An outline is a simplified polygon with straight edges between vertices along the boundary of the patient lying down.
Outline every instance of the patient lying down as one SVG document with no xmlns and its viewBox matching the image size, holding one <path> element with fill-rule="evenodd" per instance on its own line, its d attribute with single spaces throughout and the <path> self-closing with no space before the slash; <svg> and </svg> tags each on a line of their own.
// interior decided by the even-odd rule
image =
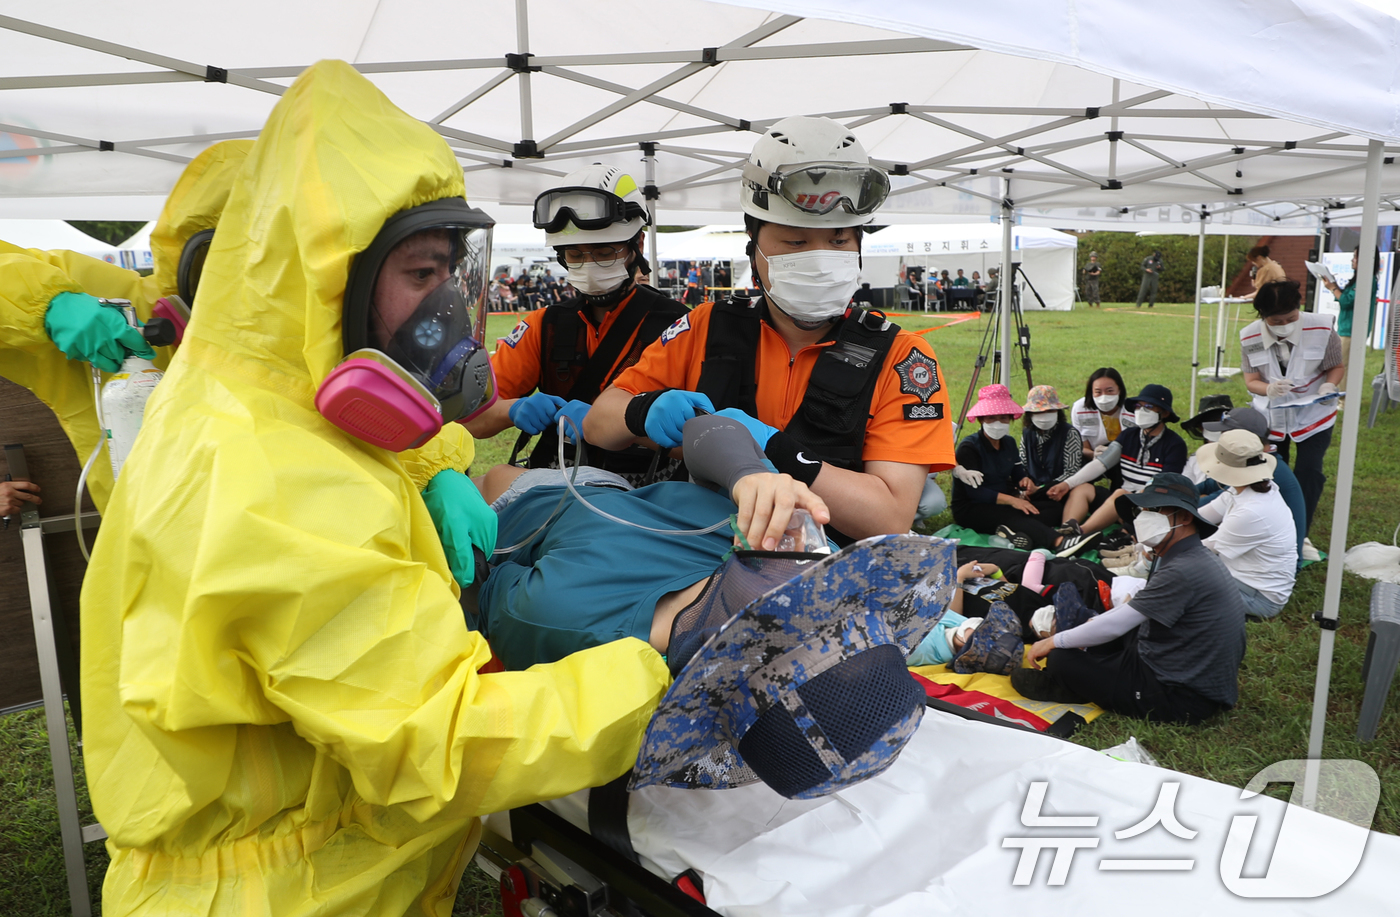
<svg viewBox="0 0 1400 917">
<path fill-rule="evenodd" d="M 907 655 L 928 633 L 952 596 L 954 573 L 954 543 L 920 536 L 882 536 L 856 543 L 838 553 L 776 550 L 797 508 L 824 524 L 830 517 L 823 502 L 798 481 L 770 472 L 748 431 L 730 419 L 707 414 L 685 424 L 686 462 L 695 483 L 663 483 L 629 492 L 619 478 L 581 468 L 575 483 L 589 503 L 615 519 L 602 518 L 559 485 L 561 472 L 494 470 L 478 484 L 499 513 L 498 560 L 479 590 L 479 626 L 508 670 L 561 659 L 586 647 L 624 638 L 643 639 L 665 654 L 675 680 L 648 726 L 629 784 L 721 789 L 761 780 L 781 794 L 799 799 L 823 795 L 879 773 L 893 761 L 918 724 L 925 696 L 904 665 Z M 732 516 L 736 523 L 706 534 L 691 531 Z M 730 550 L 738 539 L 762 550 Z"/>
</svg>

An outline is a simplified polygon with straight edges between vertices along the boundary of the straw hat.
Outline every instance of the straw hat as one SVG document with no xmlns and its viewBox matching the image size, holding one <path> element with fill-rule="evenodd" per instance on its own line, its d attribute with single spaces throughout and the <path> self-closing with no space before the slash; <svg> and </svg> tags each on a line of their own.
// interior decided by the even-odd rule
<svg viewBox="0 0 1400 917">
<path fill-rule="evenodd" d="M 1196 451 L 1197 462 L 1202 472 L 1214 480 L 1229 486 L 1241 486 L 1272 479 L 1278 458 L 1264 453 L 1262 441 L 1254 433 L 1241 429 L 1225 431 L 1217 443 L 1208 443 Z"/>
<path fill-rule="evenodd" d="M 1010 415 L 1014 419 L 1021 416 L 1024 412 L 1020 405 L 1015 402 L 1006 386 L 999 384 L 993 384 L 980 388 L 977 403 L 966 415 L 968 419 L 990 416 Z"/>
</svg>

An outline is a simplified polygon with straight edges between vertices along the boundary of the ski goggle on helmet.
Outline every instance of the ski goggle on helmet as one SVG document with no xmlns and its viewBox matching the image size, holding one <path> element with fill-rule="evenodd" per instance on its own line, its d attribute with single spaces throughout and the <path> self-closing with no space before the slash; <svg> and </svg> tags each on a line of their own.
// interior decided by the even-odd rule
<svg viewBox="0 0 1400 917">
<path fill-rule="evenodd" d="M 605 229 L 613 225 L 639 219 L 645 221 L 647 217 L 644 207 L 607 190 L 595 187 L 569 186 L 545 191 L 535 199 L 533 219 L 534 227 L 550 233 L 559 233 L 571 222 L 577 229 L 587 232 Z"/>
<path fill-rule="evenodd" d="M 849 163 L 813 162 L 784 165 L 771 172 L 750 162 L 743 167 L 742 178 L 754 187 L 778 195 L 800 212 L 818 216 L 830 213 L 840 206 L 850 214 L 863 215 L 874 213 L 884 202 L 891 190 L 887 174 L 877 167 Z"/>
<path fill-rule="evenodd" d="M 422 445 L 446 423 L 469 419 L 489 407 L 498 396 L 484 340 L 493 219 L 461 199 L 444 199 L 407 210 L 388 219 L 372 244 L 353 261 L 344 298 L 343 334 L 346 357 L 319 386 L 315 407 L 337 427 L 365 441 L 396 452 Z"/>
</svg>

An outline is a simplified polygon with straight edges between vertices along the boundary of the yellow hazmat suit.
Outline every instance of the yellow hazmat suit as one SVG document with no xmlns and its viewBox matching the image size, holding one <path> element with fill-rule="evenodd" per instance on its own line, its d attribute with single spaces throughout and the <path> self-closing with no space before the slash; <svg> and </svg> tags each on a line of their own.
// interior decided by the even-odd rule
<svg viewBox="0 0 1400 917">
<path fill-rule="evenodd" d="M 395 106 L 344 62 L 321 62 L 304 72 L 275 108 L 230 196 L 204 270 L 197 309 L 170 372 L 149 403 L 143 430 L 115 491 L 82 592 L 82 671 L 87 775 L 95 812 L 110 835 L 105 915 L 446 915 L 480 831 L 477 816 L 609 781 L 633 764 L 642 732 L 669 679 L 661 657 L 639 640 L 624 640 L 520 673 L 478 674 L 490 653 L 483 638 L 466 628 L 444 554 L 427 510 L 398 456 L 349 437 L 322 418 L 312 404 L 316 387 L 342 357 L 341 303 L 352 258 L 396 211 L 465 192 L 460 168 L 443 140 Z"/>
<path fill-rule="evenodd" d="M 142 321 L 148 320 L 157 299 L 177 292 L 177 270 L 185 242 L 199 231 L 215 228 L 234 178 L 254 141 L 230 139 L 207 148 L 188 165 L 168 197 L 151 236 L 154 270 L 149 277 L 75 252 L 28 250 L 0 241 L 0 376 L 25 386 L 53 411 L 81 460 L 85 462 L 102 435 L 94 409 L 94 392 L 88 365 L 68 359 L 49 339 L 43 323 L 50 300 L 61 292 L 83 292 L 101 298 L 130 300 Z M 113 485 L 110 461 L 104 450 L 95 461 L 86 484 L 99 512 L 104 510 Z M 156 348 L 156 365 L 165 368 L 170 348 Z"/>
</svg>

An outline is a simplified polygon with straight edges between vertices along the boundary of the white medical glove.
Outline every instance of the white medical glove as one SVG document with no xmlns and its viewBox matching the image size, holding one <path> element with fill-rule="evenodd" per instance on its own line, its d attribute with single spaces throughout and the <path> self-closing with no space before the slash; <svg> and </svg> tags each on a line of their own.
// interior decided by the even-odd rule
<svg viewBox="0 0 1400 917">
<path fill-rule="evenodd" d="M 975 470 L 970 470 L 959 464 L 954 466 L 952 473 L 955 478 L 968 486 L 976 488 L 981 486 L 983 481 L 984 476 L 982 472 Z"/>
<path fill-rule="evenodd" d="M 1283 379 L 1268 383 L 1267 390 L 1267 397 L 1274 398 L 1284 396 L 1290 394 L 1293 387 L 1293 382 L 1287 379 Z"/>
<path fill-rule="evenodd" d="M 1319 386 L 1318 393 L 1321 395 L 1325 395 L 1337 393 L 1338 389 L 1336 385 L 1330 382 L 1324 382 Z"/>
</svg>

